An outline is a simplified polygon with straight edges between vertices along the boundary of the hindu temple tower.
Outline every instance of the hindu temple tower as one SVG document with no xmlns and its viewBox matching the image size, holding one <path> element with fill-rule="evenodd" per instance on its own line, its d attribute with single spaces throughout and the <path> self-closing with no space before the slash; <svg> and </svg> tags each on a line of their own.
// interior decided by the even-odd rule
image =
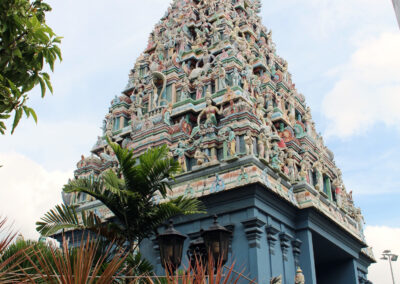
<svg viewBox="0 0 400 284">
<path fill-rule="evenodd" d="M 210 227 L 213 214 L 218 214 L 220 223 L 232 231 L 229 262 L 235 261 L 238 270 L 261 283 L 268 283 L 272 277 L 282 276 L 282 283 L 294 283 L 297 269 L 301 267 L 307 284 L 332 284 L 370 283 L 367 279 L 368 267 L 374 260 L 363 236 L 363 219 L 360 209 L 355 207 L 352 196 L 343 183 L 340 170 L 335 164 L 334 155 L 324 144 L 323 138 L 318 134 L 304 96 L 295 87 L 286 61 L 278 55 L 270 30 L 263 26 L 259 14 L 261 4 L 259 0 L 174 0 L 165 15 L 150 34 L 147 47 L 136 61 L 130 72 L 127 87 L 112 102 L 104 121 L 104 130 L 91 151 L 92 156 L 80 160 L 74 178 L 95 175 L 115 166 L 115 160 L 109 151 L 105 136 L 140 155 L 149 148 L 165 144 L 170 148 L 170 155 L 178 160 L 183 170 L 173 183 L 171 197 L 182 195 L 199 197 L 207 206 L 208 214 L 177 218 L 175 222 L 176 229 L 189 236 L 190 241 L 186 241 L 185 249 L 200 236 L 200 229 Z M 64 195 L 64 202 L 93 210 L 105 219 L 111 214 L 101 204 L 82 195 Z M 162 273 L 156 240 L 147 240 L 141 248 L 142 253 L 155 265 L 156 272 Z"/>
</svg>

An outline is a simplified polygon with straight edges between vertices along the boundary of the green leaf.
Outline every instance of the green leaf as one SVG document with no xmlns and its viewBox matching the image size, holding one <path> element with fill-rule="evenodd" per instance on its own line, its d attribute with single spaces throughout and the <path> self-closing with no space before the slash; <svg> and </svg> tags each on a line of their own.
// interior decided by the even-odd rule
<svg viewBox="0 0 400 284">
<path fill-rule="evenodd" d="M 46 92 L 46 87 L 45 82 L 39 75 L 37 78 L 39 81 L 41 89 L 41 95 L 42 99 L 44 97 Z"/>
<path fill-rule="evenodd" d="M 36 124 L 37 124 L 38 119 L 36 113 L 32 108 L 28 108 L 30 113 L 32 116 Z"/>
<path fill-rule="evenodd" d="M 5 122 L 0 122 L 0 132 L 1 134 L 5 134 L 6 127 L 4 123 Z"/>
<path fill-rule="evenodd" d="M 13 50 L 14 53 L 17 57 L 22 58 L 22 54 L 19 48 L 17 48 Z"/>
<path fill-rule="evenodd" d="M 25 114 L 28 119 L 30 115 L 30 113 L 27 106 L 24 106 L 22 107 Z"/>
<path fill-rule="evenodd" d="M 47 86 L 51 93 L 53 93 L 53 89 L 50 81 L 50 77 L 47 73 L 43 73 L 42 75 L 44 80 L 45 80 L 45 82 Z"/>
<path fill-rule="evenodd" d="M 15 130 L 15 129 L 19 123 L 22 116 L 23 111 L 22 108 L 19 108 L 15 110 L 15 114 L 14 121 L 12 127 L 11 134 L 13 134 Z"/>
</svg>

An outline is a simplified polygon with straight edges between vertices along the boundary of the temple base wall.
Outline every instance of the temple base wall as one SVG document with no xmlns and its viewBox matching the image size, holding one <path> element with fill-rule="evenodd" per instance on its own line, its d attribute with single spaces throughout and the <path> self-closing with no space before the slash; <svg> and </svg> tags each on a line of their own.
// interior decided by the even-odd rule
<svg viewBox="0 0 400 284">
<path fill-rule="evenodd" d="M 364 255 L 360 250 L 366 245 L 361 242 L 336 224 L 312 208 L 299 210 L 261 185 L 255 184 L 206 196 L 201 198 L 207 208 L 207 214 L 202 215 L 182 216 L 174 219 L 175 228 L 189 237 L 185 242 L 184 253 L 188 250 L 190 242 L 198 238 L 202 229 L 207 229 L 212 223 L 214 213 L 219 216 L 219 223 L 233 231 L 233 235 L 230 248 L 228 266 L 235 262 L 235 271 L 242 272 L 251 279 L 256 279 L 257 283 L 268 283 L 272 277 L 282 275 L 282 283 L 294 283 L 297 266 L 302 268 L 307 284 L 334 284 L 369 283 L 366 279 L 368 267 L 373 261 Z M 144 240 L 141 246 L 141 251 L 146 258 L 152 262 L 158 275 L 165 274 L 161 266 L 158 247 L 156 240 Z M 185 256 L 180 269 L 187 267 L 188 261 Z"/>
</svg>

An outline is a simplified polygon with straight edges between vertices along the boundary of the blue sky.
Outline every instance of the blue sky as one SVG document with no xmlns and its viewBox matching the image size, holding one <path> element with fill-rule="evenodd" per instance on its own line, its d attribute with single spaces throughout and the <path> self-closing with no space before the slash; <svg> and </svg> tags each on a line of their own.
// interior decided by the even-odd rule
<svg viewBox="0 0 400 284">
<path fill-rule="evenodd" d="M 335 154 L 336 163 L 342 170 L 347 190 L 353 190 L 356 205 L 361 207 L 367 222 L 366 234 L 378 254 L 388 245 L 400 254 L 400 246 L 398 242 L 385 239 L 388 235 L 400 237 L 400 215 L 397 207 L 400 202 L 400 76 L 400 33 L 390 0 L 289 0 L 281 1 L 263 0 L 262 16 L 264 25 L 273 30 L 273 39 L 277 45 L 278 53 L 287 60 L 298 90 L 306 96 L 307 103 L 311 106 L 317 128 L 324 136 L 326 144 Z M 31 120 L 23 120 L 13 136 L 0 137 L 0 164 L 5 165 L 0 170 L 0 179 L 4 185 L 0 186 L 0 214 L 7 215 L 15 221 L 15 226 L 28 236 L 36 237 L 34 230 L 34 222 L 51 207 L 61 201 L 60 196 L 61 187 L 71 175 L 81 154 L 88 155 L 100 132 L 103 118 L 113 97 L 121 92 L 127 82 L 129 71 L 136 59 L 146 46 L 148 35 L 169 6 L 169 0 L 80 1 L 78 6 L 76 1 L 68 0 L 62 1 L 48 0 L 54 10 L 46 19 L 56 33 L 64 37 L 62 47 L 64 61 L 56 66 L 52 79 L 55 92 L 42 100 L 37 89 L 32 95 L 31 104 L 37 111 L 40 120 L 37 126 Z M 386 264 L 379 263 L 371 273 L 378 279 L 377 283 L 386 283 L 380 275 L 386 275 Z"/>
</svg>

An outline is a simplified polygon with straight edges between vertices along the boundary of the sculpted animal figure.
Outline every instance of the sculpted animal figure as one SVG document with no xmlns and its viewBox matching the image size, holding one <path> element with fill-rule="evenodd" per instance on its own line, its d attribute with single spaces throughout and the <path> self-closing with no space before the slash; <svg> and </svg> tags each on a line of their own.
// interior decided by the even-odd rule
<svg viewBox="0 0 400 284">
<path fill-rule="evenodd" d="M 191 72 L 189 76 L 189 79 L 192 80 L 196 79 L 202 75 L 206 74 L 211 70 L 212 66 L 212 62 L 215 58 L 215 56 L 211 54 L 208 53 L 208 51 L 206 51 L 204 56 L 203 59 L 199 60 L 196 65 L 196 69 L 195 67 Z M 203 67 L 199 67 L 199 66 L 202 61 L 203 63 Z"/>
</svg>

